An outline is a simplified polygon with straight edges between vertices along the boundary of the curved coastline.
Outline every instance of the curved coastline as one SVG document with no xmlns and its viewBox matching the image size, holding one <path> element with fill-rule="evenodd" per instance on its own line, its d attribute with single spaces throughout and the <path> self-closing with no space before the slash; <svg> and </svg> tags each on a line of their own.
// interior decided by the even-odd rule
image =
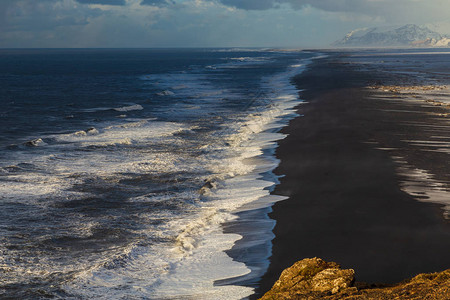
<svg viewBox="0 0 450 300">
<path fill-rule="evenodd" d="M 220 286 L 234 285 L 248 287 L 256 289 L 261 278 L 268 268 L 272 245 L 271 242 L 274 237 L 272 231 L 275 225 L 275 221 L 268 217 L 274 203 L 288 198 L 271 193 L 279 181 L 279 177 L 272 172 L 278 165 L 280 161 L 275 155 L 278 142 L 286 137 L 280 130 L 288 125 L 289 121 L 298 116 L 295 111 L 297 106 L 301 104 L 302 100 L 298 98 L 298 90 L 292 81 L 293 77 L 303 72 L 310 63 L 315 59 L 315 55 L 312 57 L 299 59 L 297 63 L 289 66 L 286 71 L 267 78 L 262 84 L 262 89 L 270 89 L 266 96 L 268 103 L 267 107 L 268 111 L 260 111 L 262 115 L 268 117 L 268 122 L 262 127 L 262 131 L 254 133 L 254 142 L 261 143 L 260 153 L 254 157 L 250 157 L 245 163 L 255 167 L 252 173 L 256 181 L 266 182 L 264 192 L 268 194 L 255 200 L 247 203 L 236 209 L 233 214 L 237 218 L 222 224 L 224 234 L 238 234 L 241 238 L 235 242 L 232 248 L 225 251 L 234 261 L 241 262 L 249 269 L 248 273 L 240 276 L 216 280 L 213 285 Z"/>
<path fill-rule="evenodd" d="M 442 204 L 419 201 L 421 196 L 408 194 L 402 187 L 403 176 L 399 173 L 395 153 L 385 149 L 395 146 L 414 163 L 430 170 L 441 164 L 448 172 L 439 178 L 443 183 L 448 173 L 449 162 L 444 160 L 446 156 L 437 154 L 429 162 L 420 161 L 419 150 L 407 144 L 397 144 L 403 138 L 413 139 L 425 132 L 413 132 L 407 124 L 417 122 L 425 123 L 438 122 L 431 115 L 441 113 L 444 108 L 423 106 L 408 102 L 374 97 L 374 91 L 366 88 L 373 82 L 398 80 L 393 74 L 364 69 L 348 62 L 348 53 L 331 53 L 330 57 L 317 60 L 303 73 L 295 77 L 295 83 L 306 103 L 298 107 L 298 113 L 303 117 L 292 119 L 289 125 L 281 130 L 288 137 L 280 142 L 275 154 L 281 161 L 274 173 L 284 175 L 272 194 L 287 196 L 288 200 L 275 203 L 269 216 L 276 221 L 270 266 L 260 282 L 255 297 L 261 296 L 271 288 L 283 270 L 302 258 L 317 257 L 340 263 L 345 268 L 354 268 L 357 275 L 356 280 L 371 283 L 396 283 L 420 273 L 442 271 L 450 266 L 450 257 L 447 250 L 450 246 L 450 222 L 444 218 Z M 413 108 L 418 110 L 418 114 L 405 113 Z"/>
</svg>

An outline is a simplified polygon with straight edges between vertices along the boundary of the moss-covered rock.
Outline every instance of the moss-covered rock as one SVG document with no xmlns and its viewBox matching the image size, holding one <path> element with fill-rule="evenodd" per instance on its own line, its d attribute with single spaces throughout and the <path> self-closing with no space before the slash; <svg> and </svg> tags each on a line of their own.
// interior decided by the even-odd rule
<svg viewBox="0 0 450 300">
<path fill-rule="evenodd" d="M 333 262 L 326 262 L 319 258 L 314 258 L 310 259 L 305 259 L 296 263 L 291 267 L 283 271 L 280 278 L 269 292 L 264 295 L 262 299 L 290 299 L 293 297 L 300 297 L 301 295 L 314 294 L 320 295 L 321 294 L 336 293 L 343 289 L 349 288 L 354 280 L 354 272 L 352 269 L 346 270 L 341 270 L 339 265 Z"/>
<path fill-rule="evenodd" d="M 362 283 L 354 283 L 354 271 L 351 269 L 344 270 L 340 269 L 339 265 L 333 262 L 326 262 L 319 258 L 303 259 L 296 263 L 291 267 L 283 271 L 278 281 L 274 284 L 273 288 L 262 297 L 263 300 L 276 299 L 328 299 L 332 300 L 343 299 L 378 299 L 382 300 L 395 299 L 420 299 L 439 300 L 450 299 L 450 269 L 442 272 L 427 274 L 421 274 L 411 279 L 395 285 L 380 287 L 375 287 Z"/>
</svg>

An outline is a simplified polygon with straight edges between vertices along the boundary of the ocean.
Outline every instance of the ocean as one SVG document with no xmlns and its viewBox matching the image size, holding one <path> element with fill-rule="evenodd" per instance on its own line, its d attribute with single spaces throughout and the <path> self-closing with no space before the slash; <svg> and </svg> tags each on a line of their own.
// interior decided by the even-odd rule
<svg viewBox="0 0 450 300">
<path fill-rule="evenodd" d="M 50 49 L 11 50 L 4 49 L 0 51 L 0 293 L 3 298 L 24 299 L 50 298 L 73 299 L 241 299 L 253 294 L 256 283 L 267 269 L 274 222 L 267 217 L 271 204 L 286 198 L 270 195 L 278 179 L 271 171 L 279 164 L 273 153 L 283 135 L 278 131 L 296 116 L 294 107 L 301 102 L 290 78 L 302 71 L 319 53 L 262 49 Z M 248 237 L 224 230 L 224 223 L 239 222 Z M 263 215 L 256 223 L 245 219 L 252 211 Z M 227 253 L 238 240 L 244 241 L 234 253 L 235 260 Z"/>
</svg>

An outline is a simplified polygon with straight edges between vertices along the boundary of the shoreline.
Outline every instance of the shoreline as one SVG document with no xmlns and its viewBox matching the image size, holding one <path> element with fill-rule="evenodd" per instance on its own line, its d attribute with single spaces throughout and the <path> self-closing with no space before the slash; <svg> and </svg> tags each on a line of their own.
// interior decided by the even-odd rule
<svg viewBox="0 0 450 300">
<path fill-rule="evenodd" d="M 267 106 L 268 110 L 261 117 L 263 121 L 265 116 L 270 120 L 259 133 L 251 129 L 254 134 L 254 141 L 261 140 L 260 153 L 253 157 L 249 157 L 244 163 L 255 167 L 251 174 L 257 177 L 254 181 L 265 182 L 264 195 L 237 208 L 232 214 L 238 218 L 220 224 L 224 234 L 238 234 L 241 238 L 234 242 L 233 246 L 224 252 L 235 261 L 242 263 L 249 269 L 248 273 L 233 277 L 214 280 L 214 286 L 222 286 L 233 285 L 252 288 L 256 290 L 261 279 L 268 267 L 274 235 L 272 231 L 276 221 L 268 217 L 272 209 L 273 204 L 288 198 L 271 193 L 279 182 L 279 177 L 272 172 L 278 165 L 280 161 L 275 155 L 276 149 L 279 141 L 285 138 L 282 129 L 289 125 L 289 121 L 297 117 L 296 108 L 303 100 L 298 99 L 296 85 L 291 81 L 292 77 L 302 73 L 314 58 L 310 56 L 297 60 L 295 64 L 287 66 L 286 71 L 277 74 L 265 83 L 265 88 L 273 84 L 273 90 L 265 95 L 272 103 Z"/>
<path fill-rule="evenodd" d="M 406 155 L 410 163 L 416 163 L 424 169 L 433 170 L 440 164 L 447 168 L 446 155 L 427 153 L 427 161 L 420 160 L 424 152 L 401 142 L 400 136 L 414 140 L 418 136 L 406 127 L 407 122 L 430 122 L 429 113 L 439 111 L 444 108 L 404 103 L 400 101 L 394 103 L 373 97 L 375 92 L 365 88 L 373 81 L 390 80 L 387 75 L 358 70 L 354 67 L 339 60 L 336 53 L 327 58 L 315 61 L 301 74 L 294 78 L 302 100 L 307 101 L 296 108 L 301 116 L 294 119 L 281 132 L 289 136 L 280 142 L 275 155 L 281 161 L 274 174 L 284 175 L 272 194 L 290 197 L 290 199 L 275 203 L 269 216 L 276 221 L 272 251 L 268 272 L 264 275 L 254 297 L 260 296 L 270 289 L 283 270 L 298 260 L 309 257 L 321 257 L 326 260 L 336 261 L 345 268 L 354 268 L 358 276 L 355 280 L 371 283 L 396 283 L 420 273 L 440 271 L 450 266 L 450 257 L 445 249 L 450 249 L 450 222 L 443 217 L 443 204 L 419 202 L 420 195 L 412 196 L 402 189 L 402 180 L 406 180 L 398 170 L 398 162 L 392 158 L 396 155 L 384 149 L 399 148 L 398 152 Z M 401 110 L 418 109 L 418 114 L 412 114 L 389 112 L 393 106 Z M 424 131 L 418 135 L 426 136 Z M 445 174 L 438 178 L 447 178 Z"/>
</svg>

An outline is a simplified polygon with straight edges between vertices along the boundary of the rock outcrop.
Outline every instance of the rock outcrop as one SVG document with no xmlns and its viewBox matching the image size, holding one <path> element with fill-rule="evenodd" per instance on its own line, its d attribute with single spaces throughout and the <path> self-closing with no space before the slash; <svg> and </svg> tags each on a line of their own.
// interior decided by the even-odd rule
<svg viewBox="0 0 450 300">
<path fill-rule="evenodd" d="M 291 299 L 305 297 L 309 296 L 314 297 L 318 297 L 324 294 L 335 294 L 350 287 L 354 280 L 354 270 L 350 269 L 346 270 L 342 270 L 339 265 L 333 262 L 329 263 L 317 258 L 300 260 L 291 267 L 283 271 L 279 279 L 274 285 L 272 289 L 264 295 L 262 299 Z"/>
<path fill-rule="evenodd" d="M 380 287 L 381 286 L 373 286 L 361 283 L 355 283 L 354 278 L 354 270 L 350 269 L 341 269 L 339 265 L 333 262 L 326 262 L 319 258 L 303 259 L 296 263 L 291 267 L 283 271 L 279 279 L 274 285 L 271 290 L 262 297 L 261 300 L 284 299 L 354 299 L 435 299 L 450 299 L 450 269 L 442 272 L 429 274 L 421 274 L 411 279 L 396 285 Z"/>
</svg>

